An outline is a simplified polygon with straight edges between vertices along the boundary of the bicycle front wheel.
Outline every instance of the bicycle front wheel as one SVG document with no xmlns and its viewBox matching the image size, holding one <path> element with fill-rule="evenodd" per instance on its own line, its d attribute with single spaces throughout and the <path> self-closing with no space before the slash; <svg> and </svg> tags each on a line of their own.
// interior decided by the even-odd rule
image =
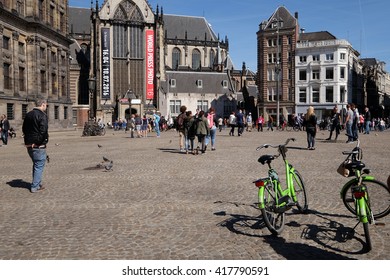
<svg viewBox="0 0 390 280">
<path fill-rule="evenodd" d="M 292 177 L 293 181 L 293 184 L 296 197 L 296 202 L 298 210 L 302 213 L 304 213 L 308 208 L 308 203 L 306 189 L 305 184 L 301 175 L 298 171 L 295 170 Z"/>
<path fill-rule="evenodd" d="M 262 214 L 265 224 L 269 230 L 272 234 L 277 235 L 283 231 L 285 218 L 285 212 L 280 213 L 276 212 L 277 210 L 276 206 L 277 204 L 276 199 L 279 195 L 276 192 L 274 188 L 271 184 L 266 185 L 268 186 L 264 186 L 263 198 L 264 204 L 264 208 L 261 209 Z"/>
<path fill-rule="evenodd" d="M 375 180 L 368 180 L 364 178 L 362 184 L 366 186 L 367 198 L 367 202 L 371 210 L 372 214 L 374 218 L 380 218 L 385 216 L 390 213 L 390 191 L 388 187 L 383 183 L 379 181 Z M 352 189 L 357 186 L 357 182 L 355 181 L 350 183 L 347 187 L 343 189 L 341 195 L 345 206 L 351 213 L 356 214 L 355 204 Z"/>
<path fill-rule="evenodd" d="M 300 130 L 299 126 L 295 125 L 294 127 L 293 125 L 293 130 L 297 132 L 298 131 Z"/>
</svg>

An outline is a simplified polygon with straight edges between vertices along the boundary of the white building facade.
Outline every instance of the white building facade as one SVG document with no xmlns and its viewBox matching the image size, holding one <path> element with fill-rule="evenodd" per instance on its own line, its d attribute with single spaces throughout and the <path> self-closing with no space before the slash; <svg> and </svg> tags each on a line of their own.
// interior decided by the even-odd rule
<svg viewBox="0 0 390 280">
<path fill-rule="evenodd" d="M 305 114 L 309 106 L 313 106 L 319 119 L 325 118 L 332 109 L 336 106 L 340 109 L 345 108 L 348 102 L 352 101 L 353 87 L 353 73 L 356 69 L 359 53 L 353 49 L 351 45 L 347 40 L 331 39 L 332 40 L 309 41 L 301 41 L 297 43 L 295 58 L 295 75 L 296 79 L 295 88 L 296 96 L 295 94 L 296 114 Z"/>
</svg>

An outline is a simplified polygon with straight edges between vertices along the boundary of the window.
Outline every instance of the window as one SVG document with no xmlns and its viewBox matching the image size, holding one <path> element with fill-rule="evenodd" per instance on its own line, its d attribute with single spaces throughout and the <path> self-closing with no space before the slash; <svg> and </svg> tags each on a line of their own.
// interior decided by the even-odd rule
<svg viewBox="0 0 390 280">
<path fill-rule="evenodd" d="M 51 61 L 52 63 L 56 63 L 57 61 L 57 59 L 56 52 L 52 51 L 51 54 Z"/>
<path fill-rule="evenodd" d="M 307 88 L 299 88 L 299 102 L 304 103 L 306 103 L 307 102 L 306 89 Z"/>
<path fill-rule="evenodd" d="M 22 104 L 22 119 L 24 119 L 27 113 L 28 107 L 28 105 L 26 104 Z"/>
<path fill-rule="evenodd" d="M 41 69 L 40 76 L 40 81 L 41 93 L 45 93 L 46 91 L 46 72 L 42 70 Z"/>
<path fill-rule="evenodd" d="M 346 101 L 347 100 L 346 95 L 346 91 L 345 86 L 340 86 L 340 102 L 342 103 Z"/>
<path fill-rule="evenodd" d="M 341 79 L 345 79 L 345 67 L 341 67 L 340 70 L 340 77 Z"/>
<path fill-rule="evenodd" d="M 10 38 L 6 36 L 3 36 L 3 48 L 7 50 L 9 50 L 9 49 L 10 45 L 9 47 Z"/>
<path fill-rule="evenodd" d="M 301 70 L 303 69 L 299 70 L 299 80 L 302 81 L 306 81 L 306 75 L 307 77 L 306 72 L 306 70 Z"/>
<path fill-rule="evenodd" d="M 21 67 L 19 67 L 19 90 L 21 91 L 25 91 L 25 68 Z"/>
<path fill-rule="evenodd" d="M 293 92 L 291 87 L 288 87 L 288 99 L 289 101 L 293 101 Z"/>
<path fill-rule="evenodd" d="M 277 54 L 275 53 L 271 53 L 269 54 L 268 55 L 268 63 L 270 64 L 277 63 Z"/>
<path fill-rule="evenodd" d="M 59 119 L 59 106 L 54 106 L 54 117 L 56 120 Z"/>
<path fill-rule="evenodd" d="M 178 114 L 180 113 L 181 101 L 182 100 L 170 100 L 170 110 L 171 114 Z"/>
<path fill-rule="evenodd" d="M 66 80 L 65 76 L 62 76 L 61 79 L 61 96 L 66 96 Z"/>
<path fill-rule="evenodd" d="M 7 103 L 7 117 L 9 120 L 13 120 L 15 118 L 14 113 L 14 104 L 12 103 Z"/>
<path fill-rule="evenodd" d="M 211 69 L 214 65 L 214 63 L 218 63 L 214 60 L 216 59 L 215 54 L 215 52 L 212 48 L 210 51 L 210 57 L 209 66 Z"/>
<path fill-rule="evenodd" d="M 18 14 L 23 16 L 24 14 L 24 0 L 17 0 L 16 5 L 16 9 L 18 13 Z"/>
<path fill-rule="evenodd" d="M 199 50 L 198 49 L 194 49 L 192 53 L 192 68 L 193 70 L 197 70 L 200 69 L 201 65 L 201 54 Z"/>
<path fill-rule="evenodd" d="M 64 120 L 67 120 L 68 118 L 68 108 L 66 105 L 64 108 Z"/>
<path fill-rule="evenodd" d="M 275 99 L 275 89 L 273 88 L 269 88 L 267 89 L 268 95 L 268 101 L 274 101 Z"/>
<path fill-rule="evenodd" d="M 290 36 L 287 37 L 288 41 L 288 45 L 291 45 L 292 43 L 292 37 Z"/>
<path fill-rule="evenodd" d="M 313 55 L 313 61 L 317 61 L 318 63 L 320 60 L 320 55 L 316 54 L 318 55 Z"/>
<path fill-rule="evenodd" d="M 346 56 L 346 54 L 344 53 L 340 53 L 340 60 L 345 60 Z"/>
<path fill-rule="evenodd" d="M 39 20 L 42 21 L 44 20 L 44 16 L 45 8 L 44 0 L 39 0 L 38 5 Z"/>
<path fill-rule="evenodd" d="M 174 69 L 178 69 L 178 68 L 181 63 L 180 56 L 181 58 L 181 53 L 180 49 L 176 48 L 175 47 L 172 51 L 172 68 Z"/>
<path fill-rule="evenodd" d="M 55 73 L 52 73 L 51 76 L 52 76 L 51 79 L 51 90 L 52 94 L 57 94 L 57 77 Z"/>
<path fill-rule="evenodd" d="M 4 85 L 4 89 L 11 89 L 11 85 L 10 68 L 10 64 L 6 63 L 4 63 L 3 66 Z"/>
<path fill-rule="evenodd" d="M 271 38 L 273 39 L 268 39 L 268 46 L 271 47 L 278 45 L 277 44 L 277 39 L 275 38 Z"/>
<path fill-rule="evenodd" d="M 333 61 L 334 57 L 333 53 L 329 54 L 326 54 L 326 60 L 329 61 Z"/>
<path fill-rule="evenodd" d="M 333 87 L 326 87 L 326 102 L 329 103 L 333 103 Z"/>
<path fill-rule="evenodd" d="M 270 81 L 273 81 L 274 78 L 273 73 L 274 75 L 274 70 L 272 69 L 268 69 L 267 73 L 268 72 L 267 78 L 269 78 L 266 80 Z"/>
<path fill-rule="evenodd" d="M 203 81 L 201 80 L 197 80 L 196 83 L 197 87 L 199 88 L 203 88 Z"/>
<path fill-rule="evenodd" d="M 18 44 L 18 49 L 19 55 L 23 55 L 24 57 L 25 53 L 25 47 L 24 43 L 20 42 Z"/>
<path fill-rule="evenodd" d="M 176 79 L 170 79 L 170 84 L 171 88 L 175 88 L 176 86 Z"/>
<path fill-rule="evenodd" d="M 228 88 L 228 81 L 227 80 L 223 80 L 222 84 L 223 88 Z"/>
<path fill-rule="evenodd" d="M 288 71 L 288 80 L 291 80 L 292 78 L 292 69 L 289 68 Z"/>
<path fill-rule="evenodd" d="M 319 80 L 320 78 L 320 70 L 318 69 L 313 69 L 312 72 L 312 79 L 315 80 Z"/>
<path fill-rule="evenodd" d="M 333 68 L 326 68 L 326 79 L 329 80 L 333 80 L 334 75 L 333 74 Z"/>
<path fill-rule="evenodd" d="M 319 88 L 315 87 L 316 88 L 312 88 L 312 102 L 315 103 L 319 103 L 320 101 L 320 92 Z"/>
<path fill-rule="evenodd" d="M 307 62 L 307 57 L 305 56 L 300 56 L 299 59 L 300 62 L 303 63 Z"/>
<path fill-rule="evenodd" d="M 60 23 L 60 30 L 61 32 L 65 32 L 66 31 L 65 28 L 65 19 L 64 12 L 60 12 L 60 19 L 59 17 Z"/>
<path fill-rule="evenodd" d="M 54 6 L 50 6 L 50 16 L 49 14 L 50 19 L 50 23 L 53 28 L 54 26 L 54 8 L 55 10 Z"/>
<path fill-rule="evenodd" d="M 233 102 L 229 100 L 224 100 L 224 116 L 226 116 L 230 115 L 233 110 L 234 110 L 233 107 Z"/>
<path fill-rule="evenodd" d="M 40 50 L 40 58 L 42 59 L 46 59 L 45 50 L 45 48 L 41 47 Z"/>
<path fill-rule="evenodd" d="M 208 101 L 206 100 L 197 100 L 197 109 L 202 110 L 206 112 L 207 112 L 209 107 L 208 105 Z"/>
</svg>

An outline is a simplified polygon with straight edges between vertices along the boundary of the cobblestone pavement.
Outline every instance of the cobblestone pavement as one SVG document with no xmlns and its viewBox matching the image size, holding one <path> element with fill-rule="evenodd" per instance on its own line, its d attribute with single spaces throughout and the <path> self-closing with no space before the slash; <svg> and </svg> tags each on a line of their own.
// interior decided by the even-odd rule
<svg viewBox="0 0 390 280">
<path fill-rule="evenodd" d="M 354 236 L 345 238 L 348 232 L 356 223 L 354 218 L 343 205 L 339 193 L 342 185 L 348 180 L 336 173 L 337 167 L 344 158 L 341 152 L 352 148 L 354 144 L 345 144 L 345 135 L 337 142 L 324 140 L 328 137 L 328 132 L 318 132 L 315 151 L 290 149 L 287 156 L 304 177 L 309 193 L 309 212 L 305 216 L 289 210 L 284 232 L 278 237 L 271 236 L 264 224 L 259 210 L 254 207 L 258 191 L 252 181 L 266 174 L 266 167 L 256 162 L 259 156 L 271 150 L 256 152 L 255 148 L 260 144 L 284 142 L 287 137 L 296 137 L 295 146 L 306 148 L 306 132 L 245 132 L 242 137 L 230 137 L 227 129 L 217 133 L 217 149 L 198 156 L 182 154 L 178 150 L 178 134 L 173 131 L 164 132 L 160 138 L 156 138 L 154 132 L 147 138 L 129 138 L 129 134 L 108 130 L 105 136 L 81 137 L 81 131 L 51 132 L 48 148 L 50 163 L 45 167 L 44 182 L 46 190 L 33 194 L 29 192 L 28 186 L 31 179 L 31 163 L 20 137 L 10 140 L 7 147 L 0 147 L 1 162 L 0 177 L 0 260 L 26 259 L 177 259 L 233 260 L 258 259 L 274 260 L 293 259 L 369 259 L 382 260 L 390 258 L 390 216 L 383 218 L 380 225 L 369 226 L 374 249 L 369 253 L 361 253 L 364 242 L 363 227 L 359 225 Z M 389 173 L 390 131 L 361 136 L 365 163 L 379 180 L 386 182 Z M 98 166 L 104 156 L 113 161 L 113 170 L 108 172 Z M 283 170 L 281 160 L 277 160 L 275 167 Z"/>
</svg>

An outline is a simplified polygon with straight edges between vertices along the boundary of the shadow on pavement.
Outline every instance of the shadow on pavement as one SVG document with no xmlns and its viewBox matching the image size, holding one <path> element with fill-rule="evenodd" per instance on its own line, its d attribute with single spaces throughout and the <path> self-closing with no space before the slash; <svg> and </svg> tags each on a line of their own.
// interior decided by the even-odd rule
<svg viewBox="0 0 390 280">
<path fill-rule="evenodd" d="M 29 191 L 31 183 L 29 182 L 27 182 L 21 179 L 15 179 L 13 180 L 5 183 L 8 185 L 13 188 L 21 188 L 28 189 Z"/>
</svg>

